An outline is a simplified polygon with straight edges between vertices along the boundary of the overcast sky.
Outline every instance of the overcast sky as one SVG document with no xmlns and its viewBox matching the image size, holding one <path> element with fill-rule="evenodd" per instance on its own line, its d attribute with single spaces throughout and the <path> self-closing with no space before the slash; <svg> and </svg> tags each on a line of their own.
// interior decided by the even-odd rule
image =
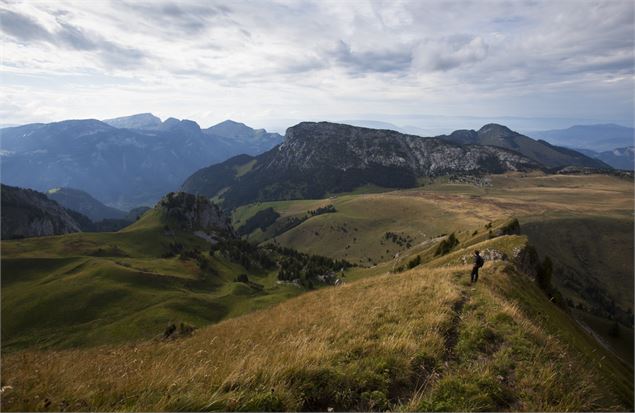
<svg viewBox="0 0 635 413">
<path fill-rule="evenodd" d="M 103 1 L 0 1 L 2 60 L 1 66 L 0 123 L 10 124 L 78 118 L 108 118 L 142 112 L 195 120 L 205 127 L 229 118 L 254 126 L 280 130 L 299 120 L 370 119 L 428 128 L 478 127 L 484 120 L 502 121 L 522 129 L 538 129 L 577 123 L 614 122 L 632 124 L 634 83 L 634 1 L 513 1 L 495 2 L 405 1 L 273 1 L 179 2 Z"/>
</svg>

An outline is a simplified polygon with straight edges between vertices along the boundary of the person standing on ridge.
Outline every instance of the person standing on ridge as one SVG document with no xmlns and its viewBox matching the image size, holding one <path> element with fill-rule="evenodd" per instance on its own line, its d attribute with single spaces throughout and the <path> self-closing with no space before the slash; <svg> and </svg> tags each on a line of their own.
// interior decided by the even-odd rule
<svg viewBox="0 0 635 413">
<path fill-rule="evenodd" d="M 471 283 L 476 283 L 478 279 L 478 274 L 479 268 L 481 268 L 484 264 L 484 259 L 480 256 L 480 252 L 476 249 L 474 252 L 474 265 L 471 274 Z"/>
</svg>

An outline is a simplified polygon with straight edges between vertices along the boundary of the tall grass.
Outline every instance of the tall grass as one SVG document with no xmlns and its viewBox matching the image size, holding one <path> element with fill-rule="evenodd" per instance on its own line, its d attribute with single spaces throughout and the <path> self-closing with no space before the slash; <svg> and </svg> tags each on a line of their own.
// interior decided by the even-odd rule
<svg viewBox="0 0 635 413">
<path fill-rule="evenodd" d="M 12 386 L 2 393 L 2 410 L 220 410 L 389 410 L 608 410 L 621 407 L 597 377 L 563 342 L 527 317 L 525 312 L 498 292 L 501 283 L 512 286 L 502 264 L 485 266 L 481 284 L 474 291 L 466 285 L 468 267 L 420 269 L 358 281 L 347 285 L 308 293 L 270 308 L 216 324 L 196 332 L 193 337 L 169 342 L 151 341 L 136 345 L 108 346 L 82 350 L 13 353 L 3 358 L 2 386 Z M 540 306 L 551 305 L 544 298 Z M 528 280 L 526 288 L 536 288 Z"/>
</svg>

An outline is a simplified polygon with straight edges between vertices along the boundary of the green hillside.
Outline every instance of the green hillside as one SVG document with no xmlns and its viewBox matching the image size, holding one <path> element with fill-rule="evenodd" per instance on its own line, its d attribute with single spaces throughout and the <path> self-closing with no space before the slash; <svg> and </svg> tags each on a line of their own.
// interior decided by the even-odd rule
<svg viewBox="0 0 635 413">
<path fill-rule="evenodd" d="M 234 210 L 232 224 L 259 248 L 222 231 L 212 245 L 180 220 L 191 216 L 183 205 L 206 205 L 208 201 L 188 195 L 169 198 L 165 204 L 177 208 L 169 214 L 157 206 L 127 228 L 115 233 L 79 233 L 2 242 L 2 387 L 2 410 L 327 410 L 507 410 L 548 411 L 627 410 L 633 408 L 632 334 L 626 309 L 633 307 L 626 292 L 632 291 L 632 182 L 600 175 L 586 177 L 512 174 L 475 182 L 440 179 L 410 190 L 334 195 L 326 199 L 255 203 Z M 478 285 L 467 285 L 473 250 L 480 249 L 487 260 Z M 534 279 L 547 254 L 553 262 L 552 287 L 540 289 Z M 301 255 L 284 247 L 351 261 L 359 266 L 340 272 L 343 262 Z M 317 281 L 316 275 L 337 271 L 344 284 L 333 288 Z M 165 339 L 166 327 L 173 324 L 176 333 Z M 611 299 L 615 307 L 599 305 Z"/>
<path fill-rule="evenodd" d="M 47 348 L 70 347 L 116 343 L 150 338 L 161 334 L 169 323 L 183 322 L 198 327 L 281 301 L 302 291 L 298 287 L 277 284 L 276 269 L 264 270 L 255 266 L 248 269 L 219 251 L 212 253 L 208 242 L 175 226 L 168 230 L 158 211 L 153 208 L 132 226 L 116 233 L 83 233 L 2 242 L 2 352 L 30 347 Z M 168 256 L 172 244 L 182 244 L 182 254 Z M 240 274 L 247 274 L 250 283 L 233 281 Z M 196 250 L 200 251 L 198 258 L 187 254 Z"/>
<path fill-rule="evenodd" d="M 468 285 L 469 266 L 454 264 L 450 261 L 422 266 L 406 272 L 370 278 L 301 295 L 266 310 L 261 310 L 195 331 L 191 337 L 169 342 L 157 341 L 60 351 L 20 351 L 3 356 L 3 385 L 12 387 L 1 399 L 5 411 L 69 408 L 76 410 L 231 410 L 254 411 L 281 410 L 382 410 L 485 411 L 508 410 L 533 411 L 601 411 L 633 409 L 632 370 L 601 347 L 542 292 L 513 259 L 487 262 L 477 286 Z M 524 247 L 524 237 L 505 236 L 482 242 L 479 248 Z M 456 250 L 455 256 L 469 254 L 472 249 Z"/>
</svg>

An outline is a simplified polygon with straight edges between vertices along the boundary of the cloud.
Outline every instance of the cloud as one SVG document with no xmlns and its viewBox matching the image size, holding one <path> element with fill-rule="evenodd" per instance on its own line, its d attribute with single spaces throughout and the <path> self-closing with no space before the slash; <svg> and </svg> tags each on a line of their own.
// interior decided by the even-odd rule
<svg viewBox="0 0 635 413">
<path fill-rule="evenodd" d="M 374 72 L 405 72 L 410 66 L 412 59 L 410 50 L 401 50 L 397 49 L 389 50 L 373 50 L 358 52 L 353 52 L 348 44 L 341 39 L 332 54 L 332 56 L 338 64 L 343 66 L 352 73 L 363 74 Z"/>
<path fill-rule="evenodd" d="M 6 9 L 0 9 L 0 29 L 17 40 L 24 42 L 34 40 L 38 40 L 51 41 L 51 34 L 45 28 L 32 18 Z"/>
<path fill-rule="evenodd" d="M 416 47 L 414 53 L 414 65 L 420 70 L 441 71 L 445 71 L 479 62 L 487 58 L 489 46 L 481 36 L 459 35 L 425 40 Z"/>
<path fill-rule="evenodd" d="M 230 16 L 231 12 L 230 6 L 222 5 L 213 5 L 200 2 L 164 2 L 160 1 L 154 2 L 136 2 L 123 3 L 124 7 L 130 10 L 141 19 L 149 19 L 155 24 L 174 30 L 182 34 L 195 35 L 202 33 L 209 29 L 214 18 L 225 18 Z"/>
<path fill-rule="evenodd" d="M 54 2 L 0 2 L 0 38 L 4 48 L 3 71 L 31 76 L 5 76 L 5 87 L 21 89 L 14 96 L 21 107 L 38 108 L 38 114 L 54 113 L 76 118 L 81 112 L 91 117 L 112 117 L 127 114 L 122 110 L 137 112 L 154 111 L 163 116 L 187 117 L 199 114 L 203 125 L 235 116 L 240 120 L 291 117 L 319 119 L 334 113 L 356 120 L 364 113 L 382 114 L 419 113 L 489 116 L 558 116 L 564 118 L 633 117 L 634 3 L 628 0 L 575 2 L 571 1 L 417 1 L 359 0 L 355 2 L 289 1 L 143 1 L 83 2 L 60 0 Z M 89 102 L 97 96 L 104 97 L 96 105 Z M 83 79 L 80 86 L 69 79 Z"/>
<path fill-rule="evenodd" d="M 108 40 L 97 34 L 92 33 L 64 21 L 62 17 L 65 13 L 56 13 L 56 30 L 50 31 L 30 17 L 11 11 L 2 9 L 0 13 L 1 24 L 0 29 L 8 35 L 21 42 L 40 41 L 55 46 L 78 51 L 95 51 L 103 62 L 109 66 L 127 67 L 141 64 L 148 57 L 141 50 L 131 47 L 122 46 Z"/>
</svg>

